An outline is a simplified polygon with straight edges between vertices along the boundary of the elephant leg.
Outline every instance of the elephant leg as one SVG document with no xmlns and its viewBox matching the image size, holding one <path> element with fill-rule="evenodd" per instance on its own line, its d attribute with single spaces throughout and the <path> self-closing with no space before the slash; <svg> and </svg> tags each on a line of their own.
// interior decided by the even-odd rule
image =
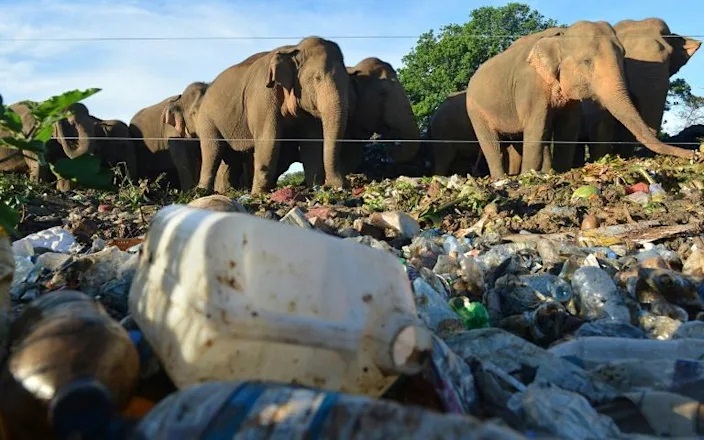
<svg viewBox="0 0 704 440">
<path fill-rule="evenodd" d="M 543 148 L 543 152 L 542 165 L 541 172 L 547 173 L 553 170 L 552 161 L 552 156 L 551 145 L 547 144 Z"/>
<path fill-rule="evenodd" d="M 434 174 L 440 176 L 449 176 L 451 167 L 457 154 L 458 147 L 455 143 L 445 142 L 440 142 L 436 143 L 433 143 L 432 151 L 434 162 Z"/>
<path fill-rule="evenodd" d="M 586 161 L 586 156 L 587 147 L 584 143 L 580 142 L 575 145 L 574 154 L 572 165 L 572 168 L 579 168 L 585 165 Z"/>
<path fill-rule="evenodd" d="M 592 137 L 592 142 L 589 146 L 589 161 L 593 162 L 601 158 L 610 153 L 614 153 L 614 146 L 612 143 L 614 139 L 614 133 L 616 121 L 609 113 L 596 124 L 594 135 Z"/>
<path fill-rule="evenodd" d="M 512 176 L 520 174 L 522 161 L 522 152 L 519 152 L 516 144 L 510 144 L 506 150 L 506 154 L 508 161 L 508 174 Z"/>
<path fill-rule="evenodd" d="M 180 189 L 184 191 L 192 189 L 195 185 L 195 177 L 192 173 L 192 163 L 191 165 L 192 156 L 189 151 L 193 146 L 190 141 L 177 138 L 168 138 L 168 148 L 175 167 L 178 174 Z"/>
<path fill-rule="evenodd" d="M 498 133 L 489 126 L 484 120 L 480 114 L 476 114 L 475 110 L 468 106 L 468 113 L 478 141 L 482 151 L 487 161 L 490 173 L 492 179 L 500 179 L 506 177 L 506 173 L 503 164 Z"/>
<path fill-rule="evenodd" d="M 215 181 L 218 169 L 223 158 L 223 154 L 224 150 L 222 141 L 222 137 L 217 129 L 211 124 L 206 127 L 199 128 L 198 133 L 200 140 L 201 162 L 201 167 L 199 179 L 198 188 L 207 191 L 214 191 Z"/>
<path fill-rule="evenodd" d="M 578 139 L 580 132 L 582 117 L 581 106 L 577 103 L 564 108 L 556 117 L 553 127 L 553 138 L 555 142 L 553 149 L 553 162 L 555 170 L 560 173 L 569 171 L 574 165 Z M 582 152 L 582 158 L 584 157 Z"/>
<path fill-rule="evenodd" d="M 534 170 L 536 171 L 542 169 L 543 156 L 546 143 L 547 134 L 552 133 L 548 123 L 547 106 L 534 110 L 530 121 L 525 126 L 523 136 L 523 152 L 521 166 L 521 173 L 526 173 Z"/>
<path fill-rule="evenodd" d="M 281 146 L 279 140 L 279 131 L 275 125 L 276 121 L 270 121 L 269 126 L 255 136 L 256 140 L 254 150 L 254 168 L 253 183 L 251 191 L 252 194 L 259 194 L 267 192 L 275 186 L 276 182 L 275 178 L 278 165 L 279 155 Z"/>
<path fill-rule="evenodd" d="M 323 145 L 318 141 L 307 141 L 300 144 L 300 159 L 304 169 L 304 174 L 306 186 L 311 187 L 315 185 L 323 185 L 325 181 L 325 176 L 323 160 Z"/>
</svg>

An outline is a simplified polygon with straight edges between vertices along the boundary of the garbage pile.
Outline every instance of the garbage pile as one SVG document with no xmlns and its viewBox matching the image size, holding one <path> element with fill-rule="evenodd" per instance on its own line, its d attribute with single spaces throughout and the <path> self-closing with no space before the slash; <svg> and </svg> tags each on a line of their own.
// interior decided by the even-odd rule
<svg viewBox="0 0 704 440">
<path fill-rule="evenodd" d="M 507 195 L 528 194 L 527 185 L 515 185 L 515 180 L 490 184 L 462 178 L 399 179 L 390 187 L 374 182 L 343 204 L 301 206 L 295 191 L 282 190 L 269 196 L 276 200 L 268 208 L 247 197 L 212 196 L 162 208 L 150 222 L 145 235 L 120 240 L 78 239 L 67 227 L 57 226 L 12 241 L 0 236 L 0 357 L 5 358 L 0 376 L 0 439 L 95 437 L 103 439 L 211 438 L 218 436 L 366 439 L 373 438 L 540 438 L 597 439 L 696 438 L 704 434 L 704 242 L 698 218 L 703 187 L 673 175 L 619 171 L 619 165 L 592 164 L 580 181 L 531 196 L 533 216 L 520 220 L 510 213 Z M 449 224 L 453 209 L 474 212 Z M 380 208 L 366 215 L 354 198 L 362 205 Z M 542 177 L 525 177 L 540 189 Z"/>
</svg>

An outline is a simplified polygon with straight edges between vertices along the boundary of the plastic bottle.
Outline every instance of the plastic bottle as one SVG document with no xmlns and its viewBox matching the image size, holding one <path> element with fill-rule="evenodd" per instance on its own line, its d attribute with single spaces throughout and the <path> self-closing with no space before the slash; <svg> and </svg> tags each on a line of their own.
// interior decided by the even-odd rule
<svg viewBox="0 0 704 440">
<path fill-rule="evenodd" d="M 41 296 L 28 305 L 10 328 L 11 353 L 0 374 L 0 413 L 8 438 L 12 440 L 65 438 L 98 439 L 110 439 L 119 434 L 113 431 L 116 411 L 120 411 L 127 403 L 135 387 L 139 372 L 138 354 L 126 331 L 110 317 L 98 302 L 79 291 L 58 291 Z"/>
<path fill-rule="evenodd" d="M 372 399 L 366 396 L 339 393 L 267 382 L 210 382 L 184 388 L 161 401 L 139 424 L 130 439 L 135 440 L 183 439 L 200 440 L 219 438 L 291 438 L 353 440 L 398 439 L 428 439 L 432 438 L 455 439 L 520 439 L 525 437 L 510 429 L 488 422 L 484 423 L 471 416 L 438 413 L 416 406 L 404 406 L 392 401 Z"/>
<path fill-rule="evenodd" d="M 630 313 L 616 285 L 608 273 L 599 267 L 583 266 L 576 270 L 572 276 L 571 284 L 580 312 L 580 317 L 589 320 L 593 320 L 601 318 L 609 318 L 621 322 L 630 322 Z"/>
<path fill-rule="evenodd" d="M 454 297 L 448 302 L 452 308 L 461 318 L 467 329 L 472 329 L 489 327 L 489 314 L 485 307 L 479 302 L 471 302 L 468 298 L 461 296 L 463 297 Z"/>
<path fill-rule="evenodd" d="M 404 269 L 392 254 L 360 244 L 247 214 L 215 212 L 181 205 L 171 205 L 161 209 L 152 220 L 129 294 L 129 308 L 133 318 L 177 387 L 213 380 L 268 380 L 314 386 L 319 388 L 379 396 L 402 374 L 414 374 L 420 371 L 432 352 L 431 333 L 417 316 L 412 289 Z"/>
</svg>

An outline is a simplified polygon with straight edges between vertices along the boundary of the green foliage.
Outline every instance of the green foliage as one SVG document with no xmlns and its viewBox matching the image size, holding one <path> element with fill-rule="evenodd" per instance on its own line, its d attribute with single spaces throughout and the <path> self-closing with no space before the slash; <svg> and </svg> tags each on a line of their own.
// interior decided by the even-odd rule
<svg viewBox="0 0 704 440">
<path fill-rule="evenodd" d="M 682 120 L 681 128 L 704 122 L 704 97 L 695 95 L 692 91 L 691 86 L 682 78 L 678 78 L 670 81 L 670 86 L 665 107 L 665 111 L 673 111 L 675 107 L 679 110 L 675 114 L 678 118 Z M 668 121 L 663 121 L 663 126 L 664 124 Z"/>
<path fill-rule="evenodd" d="M 462 25 L 452 24 L 442 27 L 438 35 L 431 30 L 421 35 L 415 47 L 402 59 L 404 66 L 399 69 L 399 77 L 411 100 L 415 114 L 421 129 L 425 129 L 431 115 L 450 93 L 465 90 L 470 77 L 482 63 L 506 49 L 510 44 L 521 36 L 557 26 L 557 21 L 546 18 L 526 4 L 511 2 L 502 7 L 480 7 L 470 12 L 470 20 Z"/>
<path fill-rule="evenodd" d="M 289 186 L 293 187 L 304 186 L 304 171 L 297 171 L 295 172 L 285 173 L 279 177 L 277 184 L 278 187 L 284 187 Z"/>
<path fill-rule="evenodd" d="M 55 123 L 71 115 L 70 106 L 93 95 L 102 89 L 96 88 L 91 88 L 84 90 L 72 90 L 40 102 L 28 100 L 20 102 L 27 106 L 28 110 L 32 117 L 34 124 L 30 127 L 24 127 L 21 117 L 10 106 L 5 106 L 0 98 L 0 146 L 17 151 L 1 160 L 7 160 L 17 155 L 22 155 L 24 151 L 31 151 L 35 156 L 40 166 L 46 166 L 46 142 L 51 139 Z M 65 178 L 86 186 L 105 189 L 112 187 L 106 184 L 106 177 L 111 184 L 112 177 L 107 176 L 104 170 L 100 169 L 99 160 L 91 156 L 82 156 L 74 159 L 59 159 L 56 164 L 49 164 L 52 171 L 60 178 Z M 18 220 L 17 212 L 4 200 L 0 204 L 0 226 L 8 232 L 14 233 Z"/>
</svg>

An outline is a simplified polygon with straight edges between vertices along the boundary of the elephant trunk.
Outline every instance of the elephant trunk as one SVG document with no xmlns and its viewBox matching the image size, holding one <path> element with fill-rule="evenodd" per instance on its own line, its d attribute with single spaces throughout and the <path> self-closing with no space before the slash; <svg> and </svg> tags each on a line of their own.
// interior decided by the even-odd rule
<svg viewBox="0 0 704 440">
<path fill-rule="evenodd" d="M 344 186 L 345 180 L 344 165 L 341 160 L 341 149 L 346 147 L 339 141 L 345 137 L 347 124 L 349 100 L 348 93 L 349 83 L 341 80 L 336 84 L 318 93 L 318 107 L 322 121 L 323 137 L 323 161 L 325 172 L 325 182 L 330 185 L 338 187 Z"/>
<path fill-rule="evenodd" d="M 392 159 L 397 162 L 407 162 L 415 158 L 420 149 L 420 132 L 410 103 L 405 93 L 400 86 L 394 89 L 395 98 L 389 101 L 389 105 L 385 106 L 385 115 L 386 125 L 390 127 L 397 137 L 397 139 L 406 141 L 396 148 L 389 149 L 389 154 Z"/>
<path fill-rule="evenodd" d="M 88 130 L 83 124 L 78 123 L 74 125 L 65 119 L 56 123 L 55 130 L 56 137 L 61 145 L 66 155 L 72 159 L 92 152 L 94 145 L 93 134 L 92 130 Z M 76 137 L 78 139 L 68 139 Z"/>
<path fill-rule="evenodd" d="M 595 79 L 595 94 L 603 106 L 627 129 L 633 134 L 637 141 L 656 154 L 668 155 L 685 158 L 693 158 L 693 151 L 668 145 L 657 139 L 653 130 L 642 120 L 629 95 L 623 74 L 623 69 L 614 61 L 612 66 L 604 70 L 608 71 L 611 75 Z"/>
</svg>

